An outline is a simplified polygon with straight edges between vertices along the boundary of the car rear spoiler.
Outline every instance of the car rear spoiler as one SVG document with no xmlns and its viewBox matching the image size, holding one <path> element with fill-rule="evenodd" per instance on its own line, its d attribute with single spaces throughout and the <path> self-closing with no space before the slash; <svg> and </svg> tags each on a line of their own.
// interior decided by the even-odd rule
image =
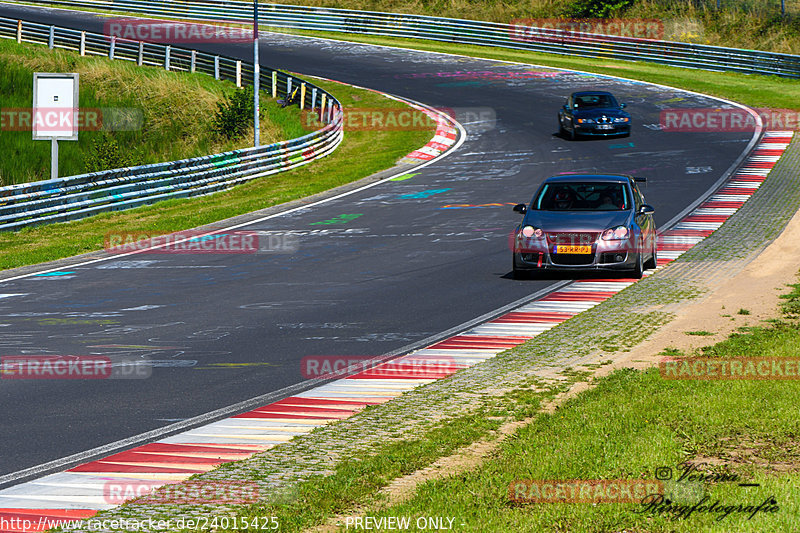
<svg viewBox="0 0 800 533">
<path fill-rule="evenodd" d="M 634 181 L 637 182 L 645 183 L 647 182 L 647 178 L 645 177 L 633 177 Z"/>
</svg>

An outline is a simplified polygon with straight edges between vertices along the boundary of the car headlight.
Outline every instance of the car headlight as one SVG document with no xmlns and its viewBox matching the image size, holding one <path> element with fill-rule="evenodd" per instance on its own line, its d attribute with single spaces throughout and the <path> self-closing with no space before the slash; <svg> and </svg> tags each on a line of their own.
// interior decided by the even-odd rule
<svg viewBox="0 0 800 533">
<path fill-rule="evenodd" d="M 522 228 L 521 233 L 524 236 L 529 238 L 534 237 L 538 239 L 542 239 L 544 237 L 544 233 L 542 229 L 538 228 L 528 225 L 527 225 Z"/>
<path fill-rule="evenodd" d="M 622 240 L 628 238 L 629 234 L 628 228 L 624 226 L 619 226 L 605 230 L 602 234 L 602 240 Z"/>
<path fill-rule="evenodd" d="M 614 118 L 614 122 L 617 123 L 624 123 L 629 121 L 629 118 L 627 117 L 616 117 L 618 118 Z"/>
<path fill-rule="evenodd" d="M 581 118 L 577 119 L 578 124 L 579 123 L 595 123 L 595 120 L 590 118 L 582 119 Z"/>
</svg>

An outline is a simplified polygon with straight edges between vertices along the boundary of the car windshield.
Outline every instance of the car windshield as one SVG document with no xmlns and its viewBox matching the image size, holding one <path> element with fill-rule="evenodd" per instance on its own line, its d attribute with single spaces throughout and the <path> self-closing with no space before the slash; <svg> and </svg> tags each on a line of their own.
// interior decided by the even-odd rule
<svg viewBox="0 0 800 533">
<path fill-rule="evenodd" d="M 621 183 L 582 183 L 578 182 L 572 183 L 559 182 L 545 184 L 538 195 L 531 204 L 531 208 L 535 210 L 558 211 L 618 211 L 630 209 L 630 201 L 625 184 Z"/>
<path fill-rule="evenodd" d="M 590 108 L 594 107 L 611 108 L 618 107 L 616 100 L 611 94 L 590 94 L 588 95 L 576 95 L 574 98 L 575 107 L 580 109 L 583 108 Z"/>
</svg>

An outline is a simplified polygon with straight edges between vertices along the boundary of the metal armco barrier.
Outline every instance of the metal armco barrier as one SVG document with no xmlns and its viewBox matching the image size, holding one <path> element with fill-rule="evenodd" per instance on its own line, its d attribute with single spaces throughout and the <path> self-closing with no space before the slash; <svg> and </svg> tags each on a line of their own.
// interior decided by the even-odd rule
<svg viewBox="0 0 800 533">
<path fill-rule="evenodd" d="M 518 25 L 426 16 L 274 4 L 260 4 L 259 19 L 264 26 L 409 38 L 525 50 L 584 57 L 646 61 L 687 68 L 773 75 L 800 79 L 800 56 L 695 44 L 593 34 L 574 35 L 564 30 L 534 28 Z M 188 20 L 249 23 L 253 19 L 252 3 L 230 0 L 222 2 L 185 1 L 179 4 L 164 3 L 153 0 L 99 0 L 93 1 L 71 0 L 29 0 L 28 3 L 98 9 L 120 13 L 131 13 Z"/>
<path fill-rule="evenodd" d="M 306 91 L 302 106 L 308 109 L 318 109 L 325 125 L 319 130 L 298 138 L 272 144 L 183 160 L 102 171 L 81 175 L 0 187 L 0 230 L 15 230 L 28 226 L 73 220 L 108 211 L 116 211 L 140 206 L 171 198 L 183 198 L 216 192 L 246 181 L 291 169 L 327 155 L 337 147 L 343 138 L 343 130 L 341 105 L 331 94 L 312 84 L 295 78 L 291 83 L 285 73 L 262 67 L 260 81 L 262 87 L 275 87 L 273 93 L 287 94 L 288 83 L 303 84 L 314 90 Z M 100 55 L 178 71 L 202 72 L 220 78 L 252 84 L 253 74 L 252 66 L 233 59 L 164 45 L 113 39 L 97 34 L 9 19 L 0 18 L 0 37 L 79 51 L 83 55 Z"/>
</svg>

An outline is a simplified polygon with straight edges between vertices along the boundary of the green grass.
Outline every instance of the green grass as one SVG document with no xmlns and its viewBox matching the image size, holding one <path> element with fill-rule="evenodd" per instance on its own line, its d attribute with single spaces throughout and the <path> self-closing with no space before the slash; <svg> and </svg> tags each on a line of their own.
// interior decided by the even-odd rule
<svg viewBox="0 0 800 533">
<path fill-rule="evenodd" d="M 696 331 L 690 331 L 684 332 L 688 335 L 695 336 L 711 336 L 715 333 L 704 330 L 698 330 Z"/>
<path fill-rule="evenodd" d="M 656 368 L 644 371 L 624 369 L 598 381 L 596 387 L 567 402 L 553 414 L 542 414 L 503 444 L 499 453 L 469 474 L 424 483 L 410 501 L 390 507 L 375 505 L 360 509 L 359 516 L 412 516 L 455 516 L 459 531 L 570 531 L 593 532 L 618 531 L 654 532 L 735 531 L 798 531 L 800 523 L 800 422 L 795 415 L 800 386 L 797 381 L 757 380 L 700 381 L 663 379 Z M 656 469 L 672 468 L 672 479 L 664 483 L 665 495 L 681 505 L 693 505 L 705 496 L 724 505 L 755 505 L 774 497 L 778 511 L 749 516 L 738 512 L 720 519 L 721 514 L 694 512 L 688 517 L 657 511 L 639 503 L 518 503 L 508 498 L 509 484 L 516 480 L 656 479 Z M 704 356 L 725 358 L 761 356 L 796 359 L 800 353 L 800 328 L 795 321 L 783 320 L 770 327 L 751 328 L 702 351 Z M 687 460 L 708 473 L 738 476 L 738 482 L 677 482 L 678 474 Z M 741 487 L 737 483 L 758 483 L 757 487 Z M 796 303 L 799 295 L 795 293 L 786 299 Z M 671 350 L 670 357 L 683 355 Z"/>
<path fill-rule="evenodd" d="M 432 130 L 379 131 L 347 131 L 341 145 L 332 155 L 294 170 L 253 181 L 223 192 L 199 198 L 167 200 L 154 205 L 116 213 L 108 213 L 73 222 L 24 229 L 15 233 L 0 233 L 0 270 L 43 262 L 102 249 L 106 233 L 135 232 L 166 233 L 194 227 L 304 197 L 355 181 L 370 174 L 393 166 L 398 159 L 426 143 L 434 135 Z M 371 92 L 321 80 L 315 83 L 335 94 L 345 106 L 356 106 L 368 108 L 407 109 L 406 105 Z"/>
<path fill-rule="evenodd" d="M 103 169 L 90 166 L 90 154 L 97 146 L 117 143 L 120 158 L 118 167 L 181 159 L 250 146 L 252 142 L 252 129 L 243 137 L 229 141 L 218 136 L 211 128 L 211 119 L 224 95 L 235 90 L 233 83 L 215 80 L 207 75 L 167 71 L 153 67 L 139 67 L 127 61 L 111 61 L 102 57 L 81 57 L 77 53 L 28 44 L 18 44 L 9 40 L 0 40 L 0 88 L 4 108 L 31 108 L 33 72 L 76 72 L 80 74 L 80 108 L 85 111 L 101 110 L 99 128 L 80 131 L 78 141 L 63 141 L 59 143 L 59 176 L 70 176 Z M 4 131 L 0 138 L 0 150 L 5 155 L 0 160 L 0 186 L 50 178 L 50 142 L 34 141 L 29 131 Z M 295 107 L 282 109 L 264 94 L 264 118 L 261 125 L 263 143 L 268 143 L 300 136 L 306 133 L 301 124 L 301 111 Z M 132 114 L 131 131 L 106 130 L 112 123 L 108 109 L 123 109 Z"/>
</svg>

